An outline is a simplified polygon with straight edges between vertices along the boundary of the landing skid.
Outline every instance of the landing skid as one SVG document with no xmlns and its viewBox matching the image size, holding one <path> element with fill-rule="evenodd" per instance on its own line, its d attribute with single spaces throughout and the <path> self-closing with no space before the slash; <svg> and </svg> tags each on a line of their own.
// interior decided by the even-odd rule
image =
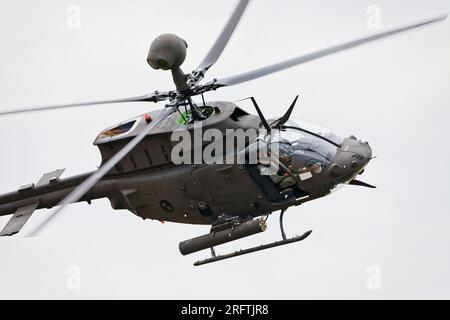
<svg viewBox="0 0 450 320">
<path fill-rule="evenodd" d="M 283 239 L 282 240 L 246 249 L 242 249 L 238 251 L 232 253 L 221 255 L 216 255 L 214 248 L 211 248 L 212 257 L 207 259 L 195 262 L 193 266 L 199 266 L 208 264 L 248 254 L 264 250 L 281 246 L 301 241 L 307 238 L 312 232 L 312 230 L 306 232 L 302 235 L 293 237 L 288 239 L 284 231 L 283 223 L 283 219 L 285 211 L 284 209 L 280 215 L 280 226 L 281 234 Z"/>
<path fill-rule="evenodd" d="M 200 261 L 195 262 L 193 266 L 199 266 L 228 259 L 239 256 L 252 253 L 263 250 L 293 243 L 301 241 L 307 238 L 313 231 L 308 231 L 301 236 L 297 236 L 289 239 L 278 241 L 271 243 L 237 251 L 233 253 L 222 255 L 214 256 L 210 258 Z"/>
</svg>

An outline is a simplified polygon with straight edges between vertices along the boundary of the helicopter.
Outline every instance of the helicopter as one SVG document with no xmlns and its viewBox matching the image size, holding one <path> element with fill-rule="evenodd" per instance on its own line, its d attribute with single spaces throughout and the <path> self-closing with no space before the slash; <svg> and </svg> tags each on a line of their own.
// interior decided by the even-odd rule
<svg viewBox="0 0 450 320">
<path fill-rule="evenodd" d="M 305 240 L 312 231 L 288 238 L 284 230 L 283 217 L 288 209 L 326 196 L 339 186 L 344 184 L 371 188 L 375 187 L 358 179 L 373 158 L 371 146 L 353 136 L 342 138 L 328 130 L 292 120 L 291 116 L 299 97 L 297 96 L 284 114 L 276 119 L 267 119 L 253 96 L 249 98 L 257 114 L 248 113 L 236 103 L 227 101 L 205 101 L 204 95 L 213 91 L 247 82 L 339 52 L 414 29 L 446 20 L 447 14 L 370 35 L 238 75 L 204 82 L 208 70 L 217 62 L 234 32 L 251 0 L 240 0 L 215 42 L 197 68 L 186 74 L 181 68 L 187 54 L 188 43 L 175 34 L 162 34 L 152 42 L 146 59 L 151 68 L 171 72 L 175 89 L 126 98 L 5 110 L 0 110 L 0 116 L 68 108 L 85 107 L 102 104 L 139 102 L 150 103 L 166 102 L 164 108 L 139 115 L 101 131 L 94 142 L 103 157 L 98 170 L 62 179 L 63 168 L 44 174 L 37 182 L 22 186 L 17 190 L 0 196 L 0 216 L 13 215 L 0 232 L 0 237 L 18 234 L 36 210 L 56 208 L 30 233 L 38 236 L 69 204 L 107 198 L 114 210 L 127 210 L 141 218 L 176 223 L 211 226 L 210 233 L 180 242 L 179 252 L 186 255 L 209 249 L 212 256 L 193 264 L 199 266 Z M 221 255 L 216 254 L 214 247 L 263 232 L 267 229 L 267 220 L 274 212 L 280 212 L 279 221 L 282 240 Z M 247 135 L 236 145 L 222 142 L 238 138 L 236 133 L 250 133 L 254 135 Z M 204 155 L 207 150 L 212 151 L 213 161 L 198 160 L 196 154 Z M 215 132 L 215 139 L 204 139 L 207 132 Z M 198 128 L 203 139 L 196 141 Z M 176 138 L 184 135 L 189 136 L 181 142 Z M 210 148 L 218 142 L 222 143 L 218 148 Z"/>
</svg>

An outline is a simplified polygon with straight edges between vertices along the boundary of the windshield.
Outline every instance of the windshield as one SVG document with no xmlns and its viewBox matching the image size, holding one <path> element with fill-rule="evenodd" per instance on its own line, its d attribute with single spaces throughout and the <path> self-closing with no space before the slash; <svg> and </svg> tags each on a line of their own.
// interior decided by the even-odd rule
<svg viewBox="0 0 450 320">
<path fill-rule="evenodd" d="M 288 126 L 297 127 L 305 129 L 321 136 L 337 144 L 342 144 L 343 140 L 340 136 L 337 135 L 327 128 L 308 121 L 303 119 L 295 118 L 293 119 L 295 120 L 290 120 L 285 124 Z"/>
<path fill-rule="evenodd" d="M 272 147 L 277 147 L 279 151 L 279 158 L 282 163 L 293 170 L 297 171 L 319 166 L 324 167 L 330 163 L 337 153 L 337 147 L 331 143 L 321 138 L 305 132 L 297 130 L 294 128 L 288 128 L 280 131 L 275 134 L 272 139 Z M 289 126 L 294 124 L 288 124 Z"/>
</svg>

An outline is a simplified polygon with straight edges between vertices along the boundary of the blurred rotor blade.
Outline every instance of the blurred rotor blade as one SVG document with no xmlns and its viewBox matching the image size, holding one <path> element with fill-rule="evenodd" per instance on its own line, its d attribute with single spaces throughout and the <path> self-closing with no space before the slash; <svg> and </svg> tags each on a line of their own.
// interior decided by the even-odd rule
<svg viewBox="0 0 450 320">
<path fill-rule="evenodd" d="M 209 69 L 213 64 L 215 64 L 222 53 L 232 35 L 242 16 L 250 0 L 240 0 L 238 4 L 221 33 L 212 47 L 204 59 L 201 63 L 196 70 L 199 71 L 205 71 Z"/>
<path fill-rule="evenodd" d="M 76 202 L 80 199 L 100 180 L 141 141 L 146 137 L 149 132 L 177 110 L 177 106 L 172 105 L 162 110 L 158 117 L 146 127 L 134 138 L 101 167 L 79 185 L 62 200 L 58 205 L 59 207 L 53 212 L 47 216 L 45 220 L 34 229 L 30 234 L 30 236 L 36 235 L 44 229 L 48 224 L 59 213 L 64 209 L 66 205 Z"/>
<path fill-rule="evenodd" d="M 136 102 L 156 102 L 164 100 L 170 98 L 170 93 L 168 92 L 161 93 L 155 92 L 157 93 L 150 94 L 134 97 L 119 99 L 104 100 L 87 102 L 76 103 L 55 105 L 38 106 L 29 108 L 21 108 L 2 111 L 0 109 L 0 115 L 9 115 L 14 114 L 31 112 L 52 110 L 69 108 L 78 107 L 83 107 L 93 105 L 108 104 L 113 103 Z"/>
<path fill-rule="evenodd" d="M 401 27 L 395 28 L 388 31 L 382 32 L 372 35 L 360 38 L 356 40 L 345 43 L 328 48 L 282 62 L 258 69 L 238 75 L 217 80 L 214 83 L 216 87 L 235 85 L 241 83 L 256 79 L 277 72 L 323 57 L 348 49 L 352 48 L 374 41 L 407 31 L 420 27 L 445 20 L 449 14 L 447 14 L 426 20 Z"/>
</svg>

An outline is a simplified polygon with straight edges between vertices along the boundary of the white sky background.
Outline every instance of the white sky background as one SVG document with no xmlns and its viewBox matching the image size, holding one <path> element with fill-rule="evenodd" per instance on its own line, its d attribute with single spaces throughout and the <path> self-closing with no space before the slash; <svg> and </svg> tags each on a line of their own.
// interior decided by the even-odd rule
<svg viewBox="0 0 450 320">
<path fill-rule="evenodd" d="M 281 115 L 297 93 L 302 95 L 294 115 L 322 124 L 345 136 L 352 134 L 370 142 L 378 159 L 371 162 L 361 179 L 379 187 L 375 190 L 348 186 L 328 197 L 289 210 L 286 219 L 286 232 L 292 236 L 313 228 L 313 234 L 303 242 L 199 268 L 192 267 L 192 262 L 210 253 L 182 257 L 178 251 L 178 242 L 208 232 L 210 228 L 145 221 L 125 211 L 113 211 L 106 199 L 74 205 L 66 211 L 39 237 L 27 238 L 22 235 L 0 239 L 0 298 L 184 298 L 263 299 L 336 298 L 450 298 L 450 173 L 449 126 L 450 112 L 450 28 L 449 21 L 329 57 L 249 83 L 208 94 L 207 99 L 233 101 L 253 95 L 268 116 Z M 46 104 L 131 96 L 172 88 L 170 73 L 154 71 L 145 63 L 148 47 L 157 34 L 175 32 L 189 43 L 185 72 L 197 66 L 219 33 L 236 1 L 43 1 L 0 0 L 0 63 L 1 109 Z M 368 5 L 375 4 L 381 9 L 381 28 L 388 28 L 450 11 L 448 0 L 406 1 L 306 1 L 268 0 L 253 2 L 219 62 L 208 74 L 210 78 L 227 76 L 276 62 L 373 32 L 366 27 Z M 21 185 L 37 181 L 44 172 L 66 167 L 65 177 L 95 169 L 100 162 L 100 154 L 91 142 L 103 128 L 157 107 L 153 104 L 124 104 L 0 117 L 0 193 L 14 191 Z M 279 239 L 278 214 L 270 218 L 268 233 L 218 248 L 222 252 Z M 81 8 L 81 30 L 68 30 L 66 8 L 73 3 Z M 80 290 L 69 290 L 67 283 L 71 265 L 79 266 L 81 273 Z M 381 278 L 380 289 L 372 290 L 367 286 L 369 266 L 378 266 Z M 24 234 L 47 213 L 43 210 L 36 212 L 24 229 Z M 1 228 L 10 217 L 0 217 Z"/>
</svg>

